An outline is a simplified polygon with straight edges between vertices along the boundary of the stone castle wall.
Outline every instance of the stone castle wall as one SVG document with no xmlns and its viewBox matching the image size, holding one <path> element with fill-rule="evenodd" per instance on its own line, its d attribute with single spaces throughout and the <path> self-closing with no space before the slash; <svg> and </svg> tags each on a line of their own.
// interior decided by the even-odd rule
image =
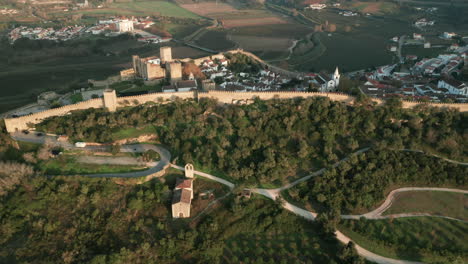
<svg viewBox="0 0 468 264">
<path fill-rule="evenodd" d="M 16 118 L 6 118 L 5 121 L 6 128 L 8 132 L 12 133 L 12 132 L 24 130 L 29 128 L 28 124 L 36 124 L 49 117 L 55 116 L 59 116 L 64 115 L 72 111 L 79 110 L 83 110 L 91 108 L 104 108 L 104 102 L 102 98 L 98 98 L 81 102 L 76 104 L 68 105 L 59 108 L 51 109 L 44 111 L 20 117 Z"/>
<path fill-rule="evenodd" d="M 332 100 L 342 102 L 348 104 L 352 104 L 355 98 L 346 94 L 334 93 L 308 92 L 273 91 L 263 92 L 236 92 L 211 91 L 207 92 L 188 92 L 156 93 L 124 97 L 116 97 L 115 100 L 108 100 L 104 103 L 104 99 L 93 99 L 75 104 L 64 106 L 60 108 L 52 109 L 22 117 L 5 119 L 7 131 L 11 133 L 17 131 L 28 129 L 28 124 L 36 124 L 48 117 L 64 115 L 72 111 L 93 108 L 106 108 L 111 110 L 130 105 L 141 105 L 149 102 L 160 103 L 173 100 L 177 98 L 186 99 L 208 98 L 215 99 L 222 103 L 233 104 L 238 104 L 251 103 L 256 98 L 263 100 L 267 100 L 276 98 L 281 99 L 288 99 L 300 97 L 304 98 L 311 97 L 327 97 Z M 454 104 L 413 102 L 407 101 L 403 101 L 403 108 L 411 108 L 421 104 L 437 107 L 455 108 L 462 112 L 468 112 L 468 104 L 464 103 Z M 371 99 L 378 104 L 384 103 L 379 99 Z"/>
</svg>

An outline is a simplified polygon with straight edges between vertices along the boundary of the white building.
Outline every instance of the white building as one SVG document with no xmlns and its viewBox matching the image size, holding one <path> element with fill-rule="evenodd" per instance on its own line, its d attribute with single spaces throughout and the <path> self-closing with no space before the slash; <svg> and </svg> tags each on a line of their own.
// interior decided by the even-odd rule
<svg viewBox="0 0 468 264">
<path fill-rule="evenodd" d="M 446 78 L 448 79 L 445 79 L 439 80 L 438 84 L 438 88 L 444 88 L 448 90 L 450 94 L 461 95 L 468 96 L 468 86 L 464 83 L 457 80 Z"/>
<path fill-rule="evenodd" d="M 455 32 L 444 32 L 442 36 L 443 38 L 447 39 L 451 39 L 458 34 L 454 33 Z"/>
<path fill-rule="evenodd" d="M 312 82 L 320 86 L 319 90 L 322 92 L 328 92 L 335 91 L 336 89 L 339 85 L 340 78 L 340 74 L 338 68 L 339 67 L 337 67 L 333 75 L 330 76 L 322 73 L 315 76 L 315 77 L 312 81 Z"/>
<path fill-rule="evenodd" d="M 123 32 L 132 32 L 134 29 L 133 21 L 129 20 L 122 20 L 116 23 L 117 29 L 118 31 L 122 33 Z"/>
<path fill-rule="evenodd" d="M 308 8 L 315 10 L 320 10 L 326 8 L 326 4 L 312 4 L 308 6 L 310 7 Z"/>
</svg>

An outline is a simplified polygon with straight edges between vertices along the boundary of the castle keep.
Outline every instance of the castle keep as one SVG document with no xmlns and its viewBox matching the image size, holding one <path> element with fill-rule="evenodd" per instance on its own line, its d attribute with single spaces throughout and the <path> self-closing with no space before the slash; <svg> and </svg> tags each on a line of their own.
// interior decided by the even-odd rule
<svg viewBox="0 0 468 264">
<path fill-rule="evenodd" d="M 172 52 L 171 47 L 160 47 L 160 56 L 150 56 L 152 57 L 141 58 L 137 55 L 132 56 L 132 60 L 133 68 L 121 71 L 121 75 L 122 79 L 129 79 L 132 77 L 138 77 L 148 81 L 161 80 L 165 78 L 170 78 L 172 83 L 182 79 L 182 65 L 180 61 L 172 59 Z"/>
</svg>

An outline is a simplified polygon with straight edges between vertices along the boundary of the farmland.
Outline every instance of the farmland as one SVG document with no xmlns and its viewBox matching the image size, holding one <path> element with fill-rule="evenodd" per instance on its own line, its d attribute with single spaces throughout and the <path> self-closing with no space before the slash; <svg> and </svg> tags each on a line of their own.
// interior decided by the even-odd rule
<svg viewBox="0 0 468 264">
<path fill-rule="evenodd" d="M 117 3 L 113 3 L 109 5 L 109 7 L 98 9 L 91 9 L 74 11 L 67 14 L 81 14 L 91 16 L 114 15 L 139 16 L 151 15 L 158 16 L 164 16 L 181 18 L 200 19 L 201 17 L 171 2 L 165 1 L 149 1 L 145 2 L 139 2 Z M 61 11 L 56 13 L 60 15 L 64 15 Z"/>
<path fill-rule="evenodd" d="M 227 34 L 225 31 L 215 30 L 208 30 L 197 36 L 195 43 L 201 46 L 214 50 L 219 50 L 219 51 L 231 49 L 235 47 L 235 43 L 227 39 Z"/>
<path fill-rule="evenodd" d="M 436 215 L 446 216 L 461 219 L 468 220 L 468 210 L 464 209 L 468 206 L 468 195 L 460 194 L 456 193 L 442 192 L 420 191 L 422 192 L 405 192 L 397 194 L 396 198 L 392 205 L 388 210 L 384 212 L 384 215 L 404 213 L 428 213 Z"/>
</svg>

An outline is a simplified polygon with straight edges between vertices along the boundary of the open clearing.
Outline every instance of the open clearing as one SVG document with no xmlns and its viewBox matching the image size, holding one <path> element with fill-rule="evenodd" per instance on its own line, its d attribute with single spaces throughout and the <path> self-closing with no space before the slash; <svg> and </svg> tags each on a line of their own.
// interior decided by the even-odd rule
<svg viewBox="0 0 468 264">
<path fill-rule="evenodd" d="M 427 213 L 451 217 L 464 220 L 468 220 L 468 195 L 456 193 L 433 191 L 419 191 L 415 192 L 405 192 L 397 194 L 390 208 L 382 214 L 385 215 L 405 213 Z"/>
</svg>

